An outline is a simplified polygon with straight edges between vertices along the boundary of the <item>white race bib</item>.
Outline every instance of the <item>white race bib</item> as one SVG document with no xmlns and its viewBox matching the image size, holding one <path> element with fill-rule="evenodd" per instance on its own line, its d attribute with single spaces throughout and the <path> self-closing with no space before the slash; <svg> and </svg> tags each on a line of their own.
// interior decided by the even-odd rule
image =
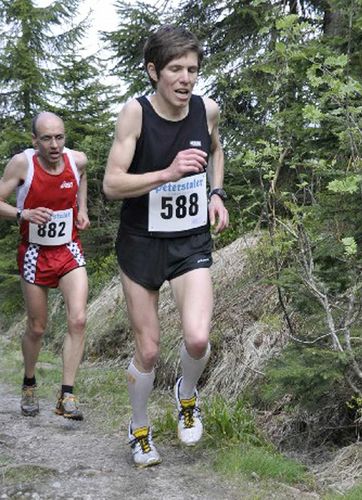
<svg viewBox="0 0 362 500">
<path fill-rule="evenodd" d="M 29 242 L 39 244 L 39 245 L 54 246 L 66 244 L 70 242 L 72 238 L 73 220 L 73 209 L 54 211 L 51 219 L 47 224 L 39 225 L 29 222 Z"/>
<path fill-rule="evenodd" d="M 202 173 L 196 175 L 183 178 L 178 181 L 164 184 L 152 190 L 149 194 L 149 208 L 148 231 L 169 232 L 184 231 L 203 226 L 207 223 L 208 211 L 206 177 L 206 173 Z"/>
</svg>

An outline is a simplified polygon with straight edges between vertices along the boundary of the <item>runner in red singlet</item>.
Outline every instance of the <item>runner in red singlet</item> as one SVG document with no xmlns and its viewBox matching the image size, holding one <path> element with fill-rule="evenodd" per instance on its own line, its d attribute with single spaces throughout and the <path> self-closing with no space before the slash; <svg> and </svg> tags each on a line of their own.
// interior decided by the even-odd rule
<svg viewBox="0 0 362 500">
<path fill-rule="evenodd" d="M 32 132 L 33 149 L 28 149 L 12 158 L 6 167 L 0 182 L 0 217 L 16 219 L 20 227 L 21 241 L 18 250 L 18 264 L 21 277 L 21 284 L 27 311 L 27 325 L 22 341 L 25 374 L 23 384 L 21 407 L 24 416 L 35 416 L 39 411 L 39 404 L 36 392 L 35 368 L 47 324 L 48 294 L 49 288 L 59 287 L 63 295 L 66 308 L 68 328 L 63 347 L 63 381 L 55 412 L 67 418 L 82 420 L 83 416 L 73 393 L 73 386 L 84 348 L 88 283 L 83 252 L 78 236 L 78 230 L 86 229 L 89 225 L 87 210 L 87 182 L 85 170 L 87 159 L 84 153 L 65 148 L 65 133 L 63 120 L 53 113 L 43 112 L 34 118 Z M 4 201 L 16 190 L 16 208 Z"/>
</svg>

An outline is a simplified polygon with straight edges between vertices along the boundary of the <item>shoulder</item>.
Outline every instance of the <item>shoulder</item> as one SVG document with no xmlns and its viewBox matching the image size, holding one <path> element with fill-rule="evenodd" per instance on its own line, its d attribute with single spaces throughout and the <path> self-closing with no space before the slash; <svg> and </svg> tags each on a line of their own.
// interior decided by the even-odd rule
<svg viewBox="0 0 362 500">
<path fill-rule="evenodd" d="M 70 153 L 72 156 L 75 162 L 77 167 L 80 171 L 84 169 L 86 167 L 87 163 L 87 157 L 85 153 L 80 151 L 68 149 L 64 152 L 66 153 Z"/>
<path fill-rule="evenodd" d="M 12 177 L 16 177 L 20 179 L 25 179 L 28 168 L 28 160 L 25 152 L 21 152 L 21 153 L 14 155 L 8 163 L 6 167 L 7 174 Z"/>
<path fill-rule="evenodd" d="M 124 104 L 122 108 L 119 113 L 117 121 L 117 133 L 123 135 L 133 135 L 138 137 L 140 133 L 142 125 L 142 107 L 137 99 L 132 99 Z"/>
<path fill-rule="evenodd" d="M 28 168 L 28 160 L 25 153 L 20 153 L 13 156 L 10 160 L 6 166 L 2 176 L 0 176 L 0 195 L 1 201 L 5 199 L 19 186 L 24 182 L 27 176 Z"/>
<path fill-rule="evenodd" d="M 126 117 L 128 119 L 135 121 L 142 119 L 142 107 L 140 103 L 137 99 L 130 99 L 132 100 L 126 102 L 122 107 L 119 113 L 118 118 L 121 119 Z"/>
<path fill-rule="evenodd" d="M 218 104 L 212 99 L 208 97 L 202 97 L 205 106 L 206 112 L 208 119 L 212 122 L 217 122 L 220 113 Z"/>
</svg>

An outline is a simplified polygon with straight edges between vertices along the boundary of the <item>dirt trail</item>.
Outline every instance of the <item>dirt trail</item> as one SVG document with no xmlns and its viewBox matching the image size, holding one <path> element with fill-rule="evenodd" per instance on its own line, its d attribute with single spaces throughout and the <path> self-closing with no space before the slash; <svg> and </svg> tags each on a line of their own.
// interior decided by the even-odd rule
<svg viewBox="0 0 362 500">
<path fill-rule="evenodd" d="M 102 500 L 125 499 L 160 499 L 175 500 L 194 499 L 220 500 L 275 498 L 280 499 L 311 498 L 316 496 L 283 486 L 282 491 L 278 487 L 268 492 L 253 481 L 238 486 L 227 483 L 211 471 L 206 452 L 199 449 L 185 449 L 175 446 L 157 445 L 164 461 L 160 466 L 142 470 L 135 469 L 132 465 L 126 435 L 101 435 L 94 427 L 90 419 L 86 419 L 82 422 L 72 422 L 53 414 L 53 402 L 41 401 L 41 413 L 36 417 L 22 417 L 19 410 L 19 395 L 7 386 L 0 385 L 0 499 L 31 499 L 35 500 L 56 499 Z"/>
<path fill-rule="evenodd" d="M 3 481 L 0 498 L 4 498 L 71 499 L 134 499 L 167 498 L 171 499 L 200 498 L 221 499 L 226 488 L 199 467 L 192 454 L 182 450 L 165 449 L 159 445 L 160 452 L 164 458 L 164 465 L 143 471 L 136 470 L 132 467 L 125 436 L 106 436 L 97 434 L 89 420 L 82 422 L 69 421 L 54 414 L 52 403 L 41 401 L 41 414 L 36 417 L 21 417 L 19 410 L 19 396 L 2 387 L 0 422 L 0 441 L 2 462 L 7 458 L 9 462 L 3 469 Z M 230 488 L 228 498 L 239 498 L 234 490 Z M 36 476 L 34 482 L 24 481 L 26 475 Z M 196 485 L 195 491 L 190 494 L 189 488 L 190 484 Z"/>
</svg>

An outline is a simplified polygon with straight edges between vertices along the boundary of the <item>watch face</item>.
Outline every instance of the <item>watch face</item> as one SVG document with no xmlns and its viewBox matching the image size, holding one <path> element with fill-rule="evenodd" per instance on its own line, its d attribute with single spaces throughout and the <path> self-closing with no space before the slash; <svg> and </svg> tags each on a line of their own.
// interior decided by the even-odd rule
<svg viewBox="0 0 362 500">
<path fill-rule="evenodd" d="M 215 188 L 217 189 L 212 190 L 210 194 L 211 197 L 213 194 L 217 194 L 223 201 L 227 199 L 227 196 L 225 190 L 220 188 Z"/>
</svg>

